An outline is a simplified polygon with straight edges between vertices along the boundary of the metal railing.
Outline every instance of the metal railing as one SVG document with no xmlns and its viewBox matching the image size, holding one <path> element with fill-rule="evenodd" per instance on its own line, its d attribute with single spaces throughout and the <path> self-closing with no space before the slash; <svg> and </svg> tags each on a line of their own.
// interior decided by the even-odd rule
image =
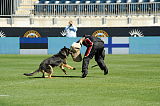
<svg viewBox="0 0 160 106">
<path fill-rule="evenodd" d="M 34 4 L 34 9 L 33 14 L 36 16 L 121 16 L 138 15 L 160 15 L 160 3 L 112 3 L 108 4 L 46 4 Z"/>
<path fill-rule="evenodd" d="M 159 16 L 160 14 L 160 2 L 146 3 L 113 3 L 87 4 L 36 4 L 34 1 L 30 0 L 2 0 L 0 7 L 0 16 L 55 16 L 53 17 L 60 16 L 124 16 L 143 15 L 152 15 Z M 11 3 L 10 8 L 4 7 L 9 3 Z"/>
</svg>

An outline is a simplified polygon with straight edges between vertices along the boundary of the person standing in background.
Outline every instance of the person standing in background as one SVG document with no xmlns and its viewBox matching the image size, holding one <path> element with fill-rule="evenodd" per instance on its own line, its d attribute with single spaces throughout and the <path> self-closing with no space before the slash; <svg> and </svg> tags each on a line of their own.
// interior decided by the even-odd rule
<svg viewBox="0 0 160 106">
<path fill-rule="evenodd" d="M 73 26 L 73 21 L 69 21 L 69 25 L 66 26 L 64 30 L 64 31 L 61 32 L 62 36 L 71 37 L 77 37 L 76 31 L 77 33 L 77 28 L 74 24 Z"/>
</svg>

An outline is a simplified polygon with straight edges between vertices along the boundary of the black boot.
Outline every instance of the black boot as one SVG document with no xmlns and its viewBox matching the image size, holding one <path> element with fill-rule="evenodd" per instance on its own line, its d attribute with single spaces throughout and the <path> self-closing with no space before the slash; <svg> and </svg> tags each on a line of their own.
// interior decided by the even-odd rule
<svg viewBox="0 0 160 106">
<path fill-rule="evenodd" d="M 104 75 L 107 75 L 108 73 L 108 69 L 105 69 L 104 71 Z"/>
<path fill-rule="evenodd" d="M 82 77 L 80 78 L 85 78 L 87 76 L 87 72 L 85 71 L 83 72 L 82 73 Z"/>
</svg>

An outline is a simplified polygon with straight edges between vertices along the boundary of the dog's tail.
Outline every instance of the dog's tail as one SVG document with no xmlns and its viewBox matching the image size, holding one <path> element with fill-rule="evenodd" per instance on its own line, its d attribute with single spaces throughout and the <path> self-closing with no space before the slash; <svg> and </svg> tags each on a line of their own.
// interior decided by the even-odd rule
<svg viewBox="0 0 160 106">
<path fill-rule="evenodd" d="M 99 65 L 96 65 L 98 64 L 91 66 L 91 68 L 93 68 Z"/>
<path fill-rule="evenodd" d="M 40 71 L 39 70 L 38 68 L 37 70 L 31 73 L 24 73 L 25 76 L 32 76 Z"/>
</svg>

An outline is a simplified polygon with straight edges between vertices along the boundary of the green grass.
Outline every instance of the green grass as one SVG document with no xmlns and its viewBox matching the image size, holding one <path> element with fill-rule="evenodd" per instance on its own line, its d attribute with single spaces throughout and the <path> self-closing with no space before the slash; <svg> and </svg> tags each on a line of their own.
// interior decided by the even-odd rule
<svg viewBox="0 0 160 106">
<path fill-rule="evenodd" d="M 81 74 L 81 63 L 75 63 L 71 61 L 71 57 L 68 58 L 68 64 L 73 66 L 77 68 L 76 70 L 70 70 L 66 69 L 68 73 L 67 77 L 58 67 L 55 70 L 53 79 L 39 78 L 43 74 L 39 73 L 34 76 L 30 77 L 23 76 L 22 74 L 27 72 L 31 72 L 38 68 L 39 63 L 50 55 L 0 55 L 0 106 L 160 106 L 160 55 L 106 55 L 105 61 L 109 69 L 109 75 L 104 76 L 102 71 L 98 68 L 100 67 L 91 68 L 91 66 L 96 64 L 93 58 L 91 61 L 89 68 L 89 72 L 88 77 L 84 79 L 80 78 Z"/>
</svg>

